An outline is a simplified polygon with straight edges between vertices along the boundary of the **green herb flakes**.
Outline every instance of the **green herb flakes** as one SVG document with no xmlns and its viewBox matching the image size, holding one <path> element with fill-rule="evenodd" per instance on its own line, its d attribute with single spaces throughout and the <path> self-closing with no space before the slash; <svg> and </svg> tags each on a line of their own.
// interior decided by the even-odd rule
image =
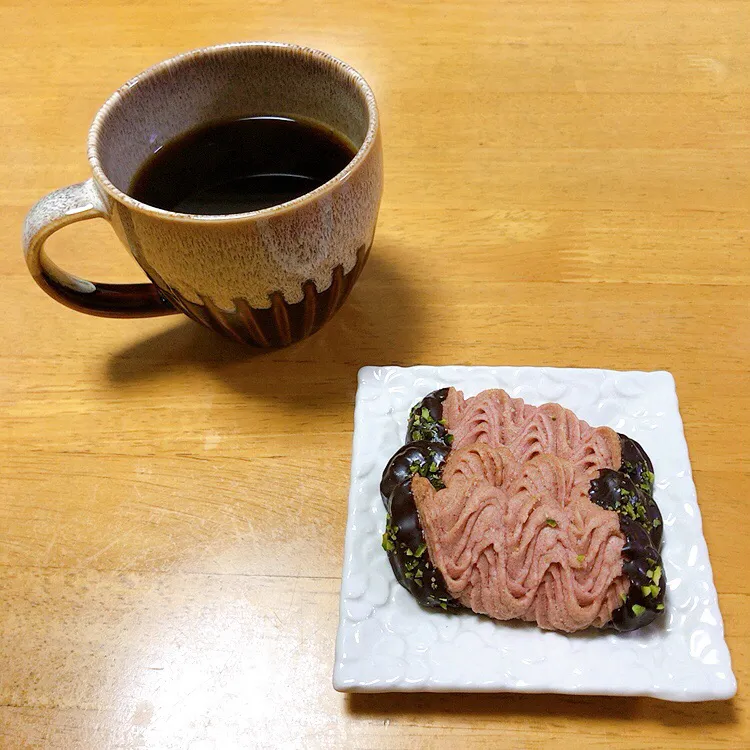
<svg viewBox="0 0 750 750">
<path fill-rule="evenodd" d="M 396 550 L 397 534 L 399 528 L 397 525 L 393 525 L 391 516 L 388 513 L 386 520 L 386 526 L 385 531 L 382 537 L 382 547 L 386 552 L 390 552 Z"/>
<path fill-rule="evenodd" d="M 634 615 L 637 617 L 641 616 L 646 610 L 647 609 L 643 606 L 638 604 L 633 604 L 631 608 Z"/>
<path fill-rule="evenodd" d="M 556 520 L 552 518 L 547 518 L 546 521 L 547 526 L 554 528 L 556 528 L 558 524 Z"/>
</svg>

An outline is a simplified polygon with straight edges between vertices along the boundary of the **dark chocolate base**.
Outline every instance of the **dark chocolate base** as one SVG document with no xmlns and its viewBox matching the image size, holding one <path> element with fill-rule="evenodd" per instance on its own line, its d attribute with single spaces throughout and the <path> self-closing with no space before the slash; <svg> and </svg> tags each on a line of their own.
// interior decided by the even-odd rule
<svg viewBox="0 0 750 750">
<path fill-rule="evenodd" d="M 620 631 L 629 631 L 648 625 L 663 611 L 666 582 L 659 550 L 663 534 L 663 519 L 653 496 L 654 478 L 652 462 L 640 445 L 630 437 L 620 434 L 622 461 L 619 471 L 605 469 L 600 472 L 599 478 L 592 481 L 589 492 L 590 499 L 601 507 L 618 512 L 622 532 L 626 540 L 622 553 L 624 559 L 623 570 L 631 582 L 627 597 L 621 606 L 613 612 L 612 627 Z"/>
<path fill-rule="evenodd" d="M 442 575 L 432 562 L 423 532 L 411 487 L 412 478 L 416 474 L 427 477 L 437 489 L 444 487 L 440 478 L 444 462 L 449 452 L 452 439 L 442 421 L 442 404 L 449 389 L 441 389 L 430 394 L 411 409 L 407 430 L 407 443 L 395 453 L 386 466 L 379 488 L 387 511 L 387 522 L 383 543 L 396 579 L 424 606 L 453 610 L 463 608 L 449 593 Z"/>
</svg>

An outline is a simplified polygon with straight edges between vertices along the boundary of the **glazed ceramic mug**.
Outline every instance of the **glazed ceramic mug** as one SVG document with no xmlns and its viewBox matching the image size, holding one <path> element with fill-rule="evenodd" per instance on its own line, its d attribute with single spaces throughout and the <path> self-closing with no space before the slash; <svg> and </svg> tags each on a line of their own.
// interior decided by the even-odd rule
<svg viewBox="0 0 750 750">
<path fill-rule="evenodd" d="M 94 176 L 84 182 L 60 189 L 39 200 L 26 217 L 23 240 L 27 264 L 34 279 L 54 299 L 81 312 L 108 317 L 146 317 L 180 312 L 227 337 L 264 347 L 285 346 L 318 330 L 342 305 L 364 265 L 372 243 L 382 189 L 382 157 L 378 113 L 372 91 L 363 78 L 348 65 L 320 51 L 294 45 L 269 43 L 238 43 L 199 49 L 162 62 L 132 79 L 111 96 L 96 115 L 88 136 L 88 159 Z M 342 171 L 313 191 L 285 203 L 243 214 L 199 215 L 172 212 L 144 204 L 127 194 L 134 175 L 155 150 L 180 134 L 204 124 L 256 114 L 297 115 L 319 121 L 347 137 L 358 151 Z M 46 239 L 63 226 L 88 218 L 105 218 L 148 276 L 152 283 L 116 284 L 93 282 L 71 275 L 54 264 L 43 250 Z"/>
</svg>

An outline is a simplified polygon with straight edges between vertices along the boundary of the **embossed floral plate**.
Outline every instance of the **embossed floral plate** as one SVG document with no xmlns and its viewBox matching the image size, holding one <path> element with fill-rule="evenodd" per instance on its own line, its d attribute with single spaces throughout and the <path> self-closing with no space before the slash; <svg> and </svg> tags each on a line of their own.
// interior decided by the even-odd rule
<svg viewBox="0 0 750 750">
<path fill-rule="evenodd" d="M 502 691 L 651 696 L 676 702 L 732 698 L 736 691 L 705 540 L 672 376 L 666 372 L 621 372 L 586 369 L 421 366 L 417 367 L 366 367 L 360 370 L 356 402 L 351 481 L 333 684 L 339 691 Z M 379 481 L 387 460 L 403 444 L 409 408 L 429 391 L 453 385 L 470 397 L 487 388 L 500 388 L 535 405 L 554 400 L 594 426 L 607 425 L 639 441 L 653 460 L 656 479 L 655 498 L 663 514 L 665 528 L 662 552 L 668 586 L 665 620 L 631 633 L 596 631 L 570 635 L 543 631 L 531 624 L 498 622 L 470 613 L 454 614 L 424 609 L 396 582 L 381 543 L 386 514 L 379 493 Z"/>
</svg>

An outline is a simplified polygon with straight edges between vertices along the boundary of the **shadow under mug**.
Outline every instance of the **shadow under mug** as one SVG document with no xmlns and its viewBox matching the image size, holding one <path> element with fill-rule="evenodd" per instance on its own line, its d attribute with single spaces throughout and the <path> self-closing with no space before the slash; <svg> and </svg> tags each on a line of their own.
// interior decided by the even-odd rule
<svg viewBox="0 0 750 750">
<path fill-rule="evenodd" d="M 96 116 L 89 133 L 87 151 L 93 178 L 55 191 L 40 200 L 27 214 L 23 235 L 24 252 L 31 275 L 50 296 L 75 310 L 104 317 L 148 317 L 180 312 L 229 338 L 264 347 L 285 346 L 316 331 L 341 307 L 361 271 L 371 248 L 382 190 L 382 154 L 377 107 L 370 87 L 354 69 L 325 53 L 296 45 L 269 43 L 237 43 L 199 49 L 159 63 L 129 81 L 108 99 Z M 134 174 L 155 150 L 183 132 L 209 122 L 237 118 L 255 114 L 304 116 L 318 121 L 345 135 L 358 150 L 350 163 L 330 181 L 297 199 L 255 212 L 225 215 L 198 215 L 177 213 L 149 206 L 127 195 Z M 43 251 L 46 238 L 65 225 L 88 218 L 105 218 L 153 283 L 115 284 L 93 282 L 71 275 L 54 264 Z"/>
</svg>

